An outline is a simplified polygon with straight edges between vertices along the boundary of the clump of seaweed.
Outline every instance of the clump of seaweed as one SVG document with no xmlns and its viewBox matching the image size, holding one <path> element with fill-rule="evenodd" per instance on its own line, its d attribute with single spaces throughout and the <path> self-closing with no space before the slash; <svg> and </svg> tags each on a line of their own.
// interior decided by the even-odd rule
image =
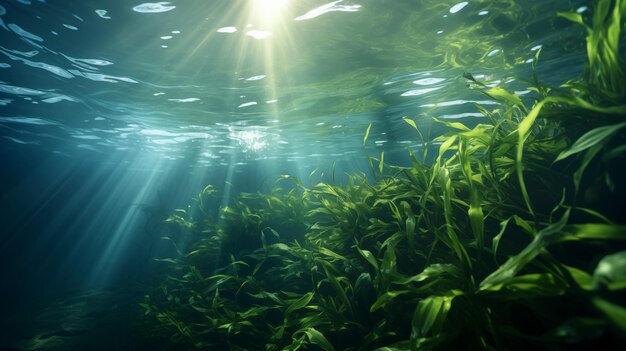
<svg viewBox="0 0 626 351">
<path fill-rule="evenodd" d="M 271 193 L 239 194 L 233 206 L 222 208 L 215 219 L 205 207 L 203 200 L 216 192 L 210 185 L 198 196 L 196 216 L 182 209 L 168 219 L 185 229 L 193 244 L 172 258 L 160 259 L 171 266 L 159 292 L 147 296 L 143 306 L 153 336 L 171 349 L 288 350 L 367 350 L 390 351 L 463 349 L 510 350 L 586 350 L 623 344 L 626 331 L 626 246 L 624 160 L 626 156 L 626 92 L 623 57 L 618 50 L 626 1 L 598 0 L 589 27 L 579 13 L 558 14 L 587 28 L 588 62 L 583 77 L 553 90 L 541 85 L 536 75 L 533 80 L 536 100 L 529 102 L 499 87 L 486 87 L 467 73 L 471 87 L 501 103 L 495 111 L 476 106 L 486 116 L 485 123 L 470 127 L 461 123 L 439 121 L 451 130 L 430 142 L 440 144 L 436 159 L 427 165 L 427 147 L 420 156 L 408 151 L 413 163 L 410 168 L 384 164 L 384 155 L 369 160 L 377 180 L 372 184 L 364 175 L 351 175 L 346 185 L 320 183 L 308 188 L 293 177 L 285 177 Z M 407 127 L 414 128 L 421 138 L 416 122 L 406 118 Z"/>
</svg>

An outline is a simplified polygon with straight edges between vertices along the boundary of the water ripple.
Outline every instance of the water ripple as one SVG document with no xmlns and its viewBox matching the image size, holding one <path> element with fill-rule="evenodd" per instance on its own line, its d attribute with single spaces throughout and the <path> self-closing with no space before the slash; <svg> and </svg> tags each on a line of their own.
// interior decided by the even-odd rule
<svg viewBox="0 0 626 351">
<path fill-rule="evenodd" d="M 31 39 L 39 42 L 43 42 L 44 40 L 40 37 L 25 30 L 18 25 L 13 23 L 9 23 L 7 27 L 17 34 L 22 37 Z"/>
<path fill-rule="evenodd" d="M 106 10 L 101 9 L 97 9 L 96 11 L 95 9 L 96 14 L 100 17 L 104 19 L 111 19 L 110 15 L 109 17 L 108 15 L 108 11 Z"/>
<path fill-rule="evenodd" d="M 59 123 L 54 121 L 46 120 L 48 119 L 29 117 L 0 117 L 0 123 L 15 123 L 22 124 L 37 125 L 41 126 L 46 125 L 59 125 Z"/>
<path fill-rule="evenodd" d="M 336 11 L 345 12 L 358 12 L 362 5 L 338 5 L 344 0 L 339 0 L 321 6 L 309 11 L 303 15 L 296 17 L 295 20 L 299 21 L 312 19 L 327 13 Z"/>
<path fill-rule="evenodd" d="M 176 8 L 176 6 L 166 6 L 170 4 L 170 2 L 169 2 L 160 2 L 156 3 L 143 3 L 134 7 L 133 8 L 134 11 L 141 13 L 158 13 L 170 11 Z"/>
<path fill-rule="evenodd" d="M 120 81 L 131 83 L 138 83 L 137 81 L 131 78 L 108 75 L 96 73 L 77 71 L 79 70 L 68 70 L 76 76 L 80 76 L 87 79 L 94 81 L 108 82 L 113 83 L 117 83 Z"/>
<path fill-rule="evenodd" d="M 414 133 L 402 120 L 403 115 L 415 120 L 422 132 L 431 127 L 433 117 L 479 123 L 481 116 L 473 105 L 494 105 L 467 87 L 462 75 L 466 70 L 490 86 L 499 86 L 532 99 L 533 94 L 523 82 L 506 79 L 513 76 L 527 76 L 532 66 L 525 63 L 542 47 L 539 69 L 549 70 L 584 59 L 584 48 L 571 43 L 579 31 L 557 30 L 529 35 L 528 27 L 547 28 L 555 24 L 541 11 L 547 4 L 560 11 L 583 11 L 583 1 L 530 0 L 522 3 L 481 0 L 442 2 L 434 0 L 385 2 L 354 0 L 329 0 L 317 2 L 291 2 L 281 25 L 265 26 L 241 12 L 244 1 L 204 1 L 200 12 L 188 2 L 135 2 L 129 6 L 118 2 L 38 2 L 29 8 L 15 4 L 0 6 L 0 26 L 7 31 L 0 50 L 0 97 L 1 121 L 4 140 L 17 146 L 38 139 L 44 146 L 56 145 L 71 156 L 76 148 L 100 152 L 149 150 L 171 160 L 196 157 L 204 164 L 244 164 L 254 159 L 273 159 L 297 162 L 317 162 L 332 156 L 361 155 L 363 146 L 359 141 L 370 122 L 373 126 L 367 147 L 390 151 L 418 145 Z M 31 127 L 59 122 L 59 128 L 49 128 Z M 165 12 L 169 15 L 142 16 L 140 24 L 135 16 Z M 556 84 L 563 75 L 549 74 Z M 158 46 L 173 43 L 167 51 Z M 319 158 L 310 159 L 312 149 Z"/>
</svg>

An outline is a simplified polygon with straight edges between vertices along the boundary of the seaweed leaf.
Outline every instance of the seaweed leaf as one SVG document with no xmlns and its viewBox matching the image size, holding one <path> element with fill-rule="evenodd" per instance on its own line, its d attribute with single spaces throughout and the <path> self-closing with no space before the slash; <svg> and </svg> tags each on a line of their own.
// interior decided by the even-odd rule
<svg viewBox="0 0 626 351">
<path fill-rule="evenodd" d="M 623 332 L 626 332 L 626 308 L 602 298 L 597 297 L 592 299 L 593 304 L 602 312 L 603 312 L 608 319 Z"/>
<path fill-rule="evenodd" d="M 431 331 L 436 335 L 439 334 L 449 312 L 454 298 L 464 293 L 459 290 L 451 290 L 444 295 L 433 295 L 420 300 L 414 312 L 412 323 L 411 339 L 416 341 L 419 350 L 420 339 L 426 338 Z"/>
<path fill-rule="evenodd" d="M 579 24 L 584 25 L 584 22 L 581 14 L 573 12 L 559 12 L 558 11 L 557 16 L 565 18 L 571 21 Z"/>
<path fill-rule="evenodd" d="M 560 153 L 554 162 L 557 162 L 570 156 L 581 152 L 597 145 L 605 145 L 609 139 L 623 128 L 626 127 L 626 122 L 598 127 L 584 134 L 568 149 Z"/>
<path fill-rule="evenodd" d="M 403 117 L 402 120 L 411 126 L 417 131 L 419 132 L 419 130 L 414 120 L 407 118 L 409 117 Z"/>
<path fill-rule="evenodd" d="M 287 316 L 293 312 L 294 311 L 302 308 L 306 306 L 310 303 L 314 296 L 313 292 L 309 292 L 309 293 L 303 295 L 297 300 L 290 304 L 284 314 Z"/>
<path fill-rule="evenodd" d="M 388 291 L 379 296 L 377 300 L 374 302 L 370 308 L 370 312 L 373 312 L 385 306 L 392 301 L 398 296 L 406 294 L 412 292 L 409 290 L 402 290 L 398 291 Z"/>
<path fill-rule="evenodd" d="M 318 346 L 325 351 L 334 351 L 334 347 L 332 345 L 321 332 L 312 327 L 310 327 L 304 331 L 308 338 L 310 343 Z"/>
<path fill-rule="evenodd" d="M 554 223 L 538 232 L 531 243 L 526 246 L 521 252 L 516 255 L 511 257 L 496 270 L 484 279 L 480 284 L 479 290 L 484 291 L 513 277 L 524 267 L 530 262 L 548 245 L 552 242 L 556 242 L 560 237 L 565 226 L 569 218 L 569 210 L 566 210 L 558 222 Z"/>
<path fill-rule="evenodd" d="M 364 146 L 369 136 L 372 125 L 372 123 L 370 123 L 367 128 L 365 134 L 365 135 L 363 139 L 363 144 Z"/>
<path fill-rule="evenodd" d="M 617 290 L 626 289 L 626 251 L 622 251 L 614 254 L 605 256 L 598 264 L 594 272 L 591 284 L 594 289 L 597 289 L 602 286 L 606 287 L 610 290 Z"/>
</svg>

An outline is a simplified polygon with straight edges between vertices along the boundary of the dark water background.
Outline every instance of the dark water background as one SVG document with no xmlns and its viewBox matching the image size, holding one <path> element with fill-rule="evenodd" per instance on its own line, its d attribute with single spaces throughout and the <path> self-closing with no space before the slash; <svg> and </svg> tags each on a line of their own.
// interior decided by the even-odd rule
<svg viewBox="0 0 626 351">
<path fill-rule="evenodd" d="M 163 251 L 159 238 L 169 229 L 160 222 L 175 208 L 184 208 L 206 184 L 214 184 L 226 202 L 229 193 L 270 190 L 277 175 L 290 174 L 311 182 L 345 180 L 344 172 L 368 172 L 367 156 L 384 152 L 387 163 L 407 164 L 407 146 L 419 151 L 421 141 L 401 117 L 413 118 L 425 134 L 438 135 L 443 129 L 432 124 L 431 117 L 471 124 L 482 120 L 473 103 L 491 104 L 485 97 L 467 88 L 463 73 L 469 72 L 482 81 L 524 94 L 528 85 L 517 77 L 531 77 L 531 63 L 541 47 L 538 74 L 543 82 L 558 85 L 579 75 L 584 57 L 583 31 L 555 15 L 559 11 L 586 11 L 589 1 L 546 0 L 446 1 L 425 0 L 291 1 L 279 12 L 264 12 L 255 1 L 206 0 L 171 1 L 142 6 L 142 1 L 116 0 L 106 1 L 0 0 L 0 301 L 2 325 L 0 347 L 32 337 L 27 328 L 48 304 L 96 289 L 142 293 L 142 289 L 153 285 L 154 257 Z M 363 136 L 369 124 L 373 124 L 367 145 L 363 146 Z"/>
</svg>

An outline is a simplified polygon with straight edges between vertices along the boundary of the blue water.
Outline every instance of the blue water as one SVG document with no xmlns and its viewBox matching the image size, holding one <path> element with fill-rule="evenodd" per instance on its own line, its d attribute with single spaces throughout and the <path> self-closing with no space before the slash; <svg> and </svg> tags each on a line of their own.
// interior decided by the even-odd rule
<svg viewBox="0 0 626 351">
<path fill-rule="evenodd" d="M 3 310 L 1 346 L 22 344 L 32 336 L 26 328 L 14 326 L 15 315 L 34 319 L 49 303 L 95 289 L 138 290 L 151 284 L 152 259 L 160 251 L 161 222 L 174 208 L 184 208 L 206 184 L 214 184 L 221 192 L 268 191 L 279 174 L 291 174 L 307 181 L 344 181 L 346 172 L 368 172 L 367 155 L 378 157 L 384 150 L 385 160 L 396 165 L 408 163 L 406 148 L 421 149 L 421 140 L 401 118 L 413 118 L 425 136 L 434 137 L 445 130 L 431 118 L 475 124 L 483 119 L 473 104 L 493 105 L 485 96 L 468 88 L 464 71 L 489 84 L 527 95 L 533 62 L 539 50 L 538 75 L 544 83 L 558 85 L 579 75 L 585 55 L 582 30 L 555 16 L 558 11 L 586 12 L 590 1 L 541 0 L 519 1 L 362 0 L 356 1 L 268 1 L 194 0 L 146 3 L 136 0 L 82 1 L 0 0 L 0 266 Z M 364 146 L 362 137 L 371 123 L 371 132 Z"/>
</svg>

